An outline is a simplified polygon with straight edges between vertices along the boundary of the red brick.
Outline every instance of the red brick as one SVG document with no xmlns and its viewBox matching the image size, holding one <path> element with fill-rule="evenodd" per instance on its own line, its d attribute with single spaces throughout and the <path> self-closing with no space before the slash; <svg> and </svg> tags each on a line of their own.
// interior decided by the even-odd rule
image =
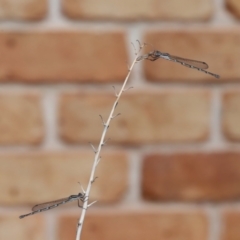
<svg viewBox="0 0 240 240">
<path fill-rule="evenodd" d="M 184 201 L 216 201 L 235 200 L 240 199 L 240 153 L 222 152 L 224 153 L 193 153 L 161 155 L 150 155 L 145 158 L 143 169 L 143 174 L 142 187 L 143 195 L 146 199 L 159 200 L 168 200 L 173 201 L 177 200 Z"/>
<path fill-rule="evenodd" d="M 41 19 L 46 16 L 48 4 L 47 0 L 0 0 L 0 19 L 6 19 L 27 20 L 36 20 Z"/>
<path fill-rule="evenodd" d="M 93 161 L 94 153 L 83 151 L 81 152 L 38 152 L 3 154 L 0 155 L 0 187 L 1 191 L 0 200 L 0 204 L 34 204 L 48 201 L 68 196 L 72 194 L 76 194 L 82 190 L 78 184 L 79 180 L 85 188 L 88 182 Z M 122 198 L 126 191 L 128 176 L 128 170 L 126 156 L 123 152 L 107 152 L 102 154 L 102 159 L 97 169 L 96 176 L 99 177 L 93 185 L 91 193 L 91 198 L 103 202 L 113 202 Z"/>
<path fill-rule="evenodd" d="M 181 3 L 177 0 L 168 1 L 148 0 L 141 1 L 141 5 L 138 0 L 127 0 L 117 1 L 109 0 L 101 1 L 101 6 L 97 0 L 64 0 L 62 4 L 63 4 L 63 10 L 67 16 L 71 18 L 88 19 L 108 19 L 131 20 L 135 20 L 152 19 L 179 20 L 206 20 L 211 16 L 212 12 L 212 5 L 211 1 L 207 0 L 197 1 L 199 0 L 182 0 Z"/>
<path fill-rule="evenodd" d="M 239 209 L 229 209 L 224 211 L 222 218 L 222 225 L 223 223 L 222 230 L 222 235 L 220 239 L 221 240 L 239 240 L 240 238 L 240 213 Z"/>
<path fill-rule="evenodd" d="M 188 91 L 169 91 L 165 92 L 157 91 L 135 91 L 124 94 L 115 112 L 122 114 L 114 119 L 111 123 L 109 131 L 107 135 L 111 138 L 111 142 L 133 144 L 141 144 L 151 142 L 171 142 L 194 141 L 202 141 L 207 139 L 209 132 L 210 96 L 208 91 L 201 91 L 192 89 Z M 115 100 L 113 93 L 105 92 L 82 92 L 75 93 L 66 93 L 61 97 L 59 118 L 61 135 L 64 140 L 71 143 L 80 142 L 98 142 L 103 128 L 99 116 L 100 113 L 106 121 L 110 112 L 111 106 Z"/>
<path fill-rule="evenodd" d="M 222 123 L 223 129 L 223 131 L 226 137 L 231 140 L 238 141 L 240 140 L 240 95 L 240 91 L 230 91 L 226 93 L 225 93 L 223 97 L 223 104 L 222 117 L 223 125 Z"/>
<path fill-rule="evenodd" d="M 47 239 L 45 226 L 46 226 L 46 222 L 44 220 L 41 216 L 37 216 L 34 220 L 33 222 L 30 218 L 30 220 L 24 221 L 19 220 L 18 215 L 10 214 L 9 215 L 5 214 L 1 214 L 0 219 L 0 239 L 5 240 L 9 239 L 28 240 L 32 240 Z"/>
<path fill-rule="evenodd" d="M 229 10 L 238 18 L 240 18 L 240 4 L 239 0 L 225 0 L 226 2 L 226 4 Z"/>
<path fill-rule="evenodd" d="M 153 240 L 157 239 L 172 240 L 183 240 L 187 239 L 196 240 L 208 240 L 208 224 L 206 215 L 199 211 L 163 211 L 157 208 L 141 210 L 126 210 L 113 208 L 115 209 L 104 209 L 100 211 L 91 211 L 87 212 L 86 219 L 83 226 L 83 233 L 82 238 L 86 240 L 98 239 L 101 240 L 108 240 L 112 239 L 119 240 L 146 240 L 144 239 Z M 77 218 L 73 217 L 63 217 L 60 222 L 58 238 L 59 240 L 70 239 L 74 239 L 76 232 L 76 228 Z"/>
<path fill-rule="evenodd" d="M 63 81 L 80 82 L 107 82 L 123 80 L 127 73 L 127 65 L 126 67 L 127 56 L 124 33 L 119 31 L 111 32 L 98 31 L 94 32 L 87 31 L 83 32 L 66 31 L 62 32 L 58 31 L 52 32 L 22 32 L 0 33 L 0 53 L 5 57 L 0 59 L 0 81 L 6 81 L 51 82 L 59 82 Z"/>
<path fill-rule="evenodd" d="M 23 94 L 10 92 L 8 93 L 0 93 L 0 131 L 0 144 L 6 145 L 15 144 L 36 144 L 41 142 L 43 138 L 44 133 L 44 129 L 42 116 L 41 101 L 41 97 L 37 94 Z"/>
<path fill-rule="evenodd" d="M 220 81 L 231 81 L 240 79 L 240 70 L 239 66 L 240 56 L 240 33 L 238 28 L 226 29 L 207 29 L 209 30 L 203 29 L 195 30 L 191 29 L 185 30 L 173 30 L 153 31 L 146 33 L 145 40 L 143 41 L 153 45 L 155 49 L 182 57 L 207 62 L 210 67 L 209 71 L 221 75 Z M 216 78 L 202 72 L 192 69 L 190 69 L 179 64 L 161 59 L 154 62 L 146 61 L 144 63 L 144 67 L 146 76 L 149 80 L 158 82 L 165 81 L 206 81 L 215 82 Z M 154 48 L 149 46 L 146 51 L 150 51 Z"/>
</svg>

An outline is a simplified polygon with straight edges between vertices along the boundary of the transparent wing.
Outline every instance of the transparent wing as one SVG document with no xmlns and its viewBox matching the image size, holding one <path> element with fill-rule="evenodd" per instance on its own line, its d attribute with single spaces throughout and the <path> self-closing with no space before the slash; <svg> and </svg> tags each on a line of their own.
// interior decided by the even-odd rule
<svg viewBox="0 0 240 240">
<path fill-rule="evenodd" d="M 178 62 L 182 62 L 186 64 L 191 65 L 197 68 L 204 69 L 208 69 L 208 64 L 204 62 L 200 61 L 194 60 L 183 58 L 176 56 L 172 55 L 168 55 L 170 56 L 168 57 L 174 61 L 174 59 L 180 61 Z"/>
<path fill-rule="evenodd" d="M 68 198 L 64 198 L 52 201 L 39 204 L 38 204 L 34 206 L 33 205 L 32 211 L 36 211 L 40 209 L 46 208 L 53 205 L 59 204 L 59 203 L 67 201 L 69 198 L 67 197 Z"/>
</svg>

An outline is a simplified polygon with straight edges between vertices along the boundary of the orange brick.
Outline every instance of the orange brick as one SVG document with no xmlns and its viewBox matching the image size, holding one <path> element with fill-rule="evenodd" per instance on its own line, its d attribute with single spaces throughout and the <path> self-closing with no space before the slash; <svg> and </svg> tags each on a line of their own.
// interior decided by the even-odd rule
<svg viewBox="0 0 240 240">
<path fill-rule="evenodd" d="M 217 30 L 213 29 L 185 30 L 178 30 L 152 31 L 147 33 L 145 37 L 144 42 L 151 44 L 157 49 L 162 52 L 166 52 L 177 56 L 207 62 L 210 67 L 209 71 L 220 75 L 220 81 L 226 81 L 240 79 L 240 70 L 239 65 L 240 57 L 240 34 L 239 29 L 233 28 L 235 29 L 227 29 Z M 216 78 L 194 69 L 190 69 L 174 62 L 171 62 L 161 59 L 154 62 L 148 61 L 143 62 L 146 76 L 149 80 L 158 82 L 159 81 L 208 81 L 215 82 Z M 146 51 L 150 51 L 153 49 L 150 45 Z"/>
<path fill-rule="evenodd" d="M 2 194 L 0 196 L 0 203 L 5 204 L 24 204 L 29 203 L 34 204 L 49 201 L 79 193 L 81 189 L 78 183 L 80 181 L 85 188 L 88 182 L 93 161 L 94 154 L 89 151 L 87 152 L 83 151 L 81 152 L 36 152 L 8 154 L 0 154 L 0 186 Z M 108 152 L 102 154 L 102 159 L 97 169 L 96 176 L 99 177 L 93 185 L 90 197 L 101 202 L 113 202 L 122 198 L 126 190 L 128 178 L 128 171 L 126 155 L 120 152 Z"/>
<path fill-rule="evenodd" d="M 227 138 L 232 140 L 239 141 L 240 139 L 240 91 L 230 91 L 226 93 L 225 92 L 223 99 L 223 109 L 222 113 L 223 117 L 223 129 L 224 133 Z"/>
<path fill-rule="evenodd" d="M 223 213 L 222 222 L 223 226 L 222 229 L 222 235 L 220 239 L 221 240 L 239 240 L 240 238 L 240 213 L 239 209 L 228 209 Z"/>
<path fill-rule="evenodd" d="M 41 216 L 37 216 L 34 220 L 35 221 L 20 221 L 18 217 L 18 215 L 10 214 L 11 215 L 3 214 L 1 212 L 0 221 L 0 239 L 4 240 L 5 239 L 9 239 L 28 240 L 32 240 L 47 239 L 47 237 L 45 233 L 46 231 L 45 226 L 46 228 L 46 224 L 44 220 Z"/>
<path fill-rule="evenodd" d="M 41 19 L 46 16 L 47 10 L 47 0 L 0 0 L 0 19 L 6 19 L 27 20 L 36 20 Z"/>
<path fill-rule="evenodd" d="M 143 196 L 148 199 L 157 200 L 168 200 L 172 201 L 176 200 L 187 201 L 220 201 L 240 199 L 240 153 L 227 153 L 188 153 L 184 154 L 154 155 L 147 156 L 144 162 L 143 169 L 143 177 L 142 186 Z"/>
<path fill-rule="evenodd" d="M 0 33 L 0 50 L 2 57 L 0 60 L 0 80 L 4 81 L 8 80 L 15 81 L 40 82 L 59 82 L 63 81 L 80 82 L 87 82 L 91 81 L 100 82 L 122 81 L 126 75 L 127 71 L 126 61 L 128 57 L 127 56 L 124 33 L 119 31 L 111 32 L 97 31 L 99 32 L 89 32 L 91 31 L 81 32 L 68 31 L 62 32 L 52 32 L 30 32 Z"/>
<path fill-rule="evenodd" d="M 41 102 L 40 96 L 38 94 L 34 94 L 0 93 L 0 131 L 0 144 L 36 144 L 41 142 L 43 138 L 44 130 L 42 115 Z"/>
<path fill-rule="evenodd" d="M 97 0 L 63 0 L 63 10 L 67 16 L 71 18 L 100 19 L 114 19 L 127 20 L 158 19 L 177 20 L 175 19 L 184 20 L 206 20 L 211 16 L 212 12 L 212 5 L 211 1 L 207 0 L 197 1 L 199 0 L 182 0 L 181 3 L 177 0 L 166 1 L 150 0 L 142 0 L 140 5 L 138 0 L 123 1 L 111 0 L 107 0 L 101 1 L 101 5 Z"/>
<path fill-rule="evenodd" d="M 153 240 L 157 239 L 172 240 L 188 239 L 195 240 L 208 240 L 208 224 L 206 215 L 200 211 L 166 211 L 168 210 L 163 211 L 157 208 L 140 210 L 126 210 L 113 208 L 115 209 L 105 209 L 97 211 L 94 210 L 87 212 L 86 219 L 83 226 L 83 233 L 82 238 L 86 240 L 98 239 L 101 240 L 108 240 L 112 239 L 119 240 Z M 60 221 L 58 238 L 59 240 L 70 239 L 74 239 L 76 232 L 76 228 L 77 218 L 73 217 L 63 217 Z"/>
<path fill-rule="evenodd" d="M 225 0 L 226 2 L 226 4 L 229 10 L 238 18 L 240 18 L 240 4 L 239 0 Z"/>
<path fill-rule="evenodd" d="M 207 139 L 209 132 L 210 96 L 208 91 L 201 91 L 192 89 L 188 91 L 169 91 L 165 92 L 159 91 L 135 91 L 124 94 L 115 112 L 121 114 L 111 122 L 110 128 L 107 136 L 111 138 L 110 142 L 133 144 L 142 144 L 152 142 L 171 142 L 194 141 L 202 141 Z M 113 93 L 105 92 L 82 92 L 76 93 L 69 93 L 63 94 L 60 104 L 60 114 L 59 118 L 61 135 L 64 140 L 72 143 L 79 142 L 98 142 L 103 128 L 99 116 L 100 113 L 106 121 L 110 112 L 111 106 L 115 100 Z"/>
</svg>

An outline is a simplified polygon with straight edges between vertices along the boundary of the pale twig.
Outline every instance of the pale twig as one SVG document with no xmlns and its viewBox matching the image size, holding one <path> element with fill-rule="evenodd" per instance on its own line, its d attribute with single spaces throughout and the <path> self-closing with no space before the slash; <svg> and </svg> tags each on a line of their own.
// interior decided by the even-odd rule
<svg viewBox="0 0 240 240">
<path fill-rule="evenodd" d="M 106 125 L 103 119 L 102 115 L 99 115 L 103 124 L 104 127 Z"/>
<path fill-rule="evenodd" d="M 138 53 L 135 47 L 135 46 L 131 41 L 131 44 L 133 47 L 135 55 L 139 54 Z M 137 41 L 138 41 L 138 40 L 137 39 Z"/>
<path fill-rule="evenodd" d="M 85 195 L 86 192 L 82 186 L 80 182 L 78 182 L 80 185 L 82 191 Z"/>
<path fill-rule="evenodd" d="M 109 138 L 103 142 L 102 146 L 106 145 L 107 141 L 109 141 L 111 139 Z"/>
<path fill-rule="evenodd" d="M 127 87 L 129 88 L 123 90 L 123 92 L 125 92 L 130 89 L 134 87 L 132 85 L 131 87 Z"/>
<path fill-rule="evenodd" d="M 98 201 L 95 201 L 89 204 L 88 205 L 87 207 L 89 208 L 91 206 L 97 202 Z"/>
<path fill-rule="evenodd" d="M 117 97 L 118 97 L 115 87 L 116 86 L 112 86 L 114 90 L 116 98 Z"/>
<path fill-rule="evenodd" d="M 120 113 L 117 114 L 113 116 L 112 115 L 112 119 L 116 118 L 118 116 L 122 114 Z"/>
<path fill-rule="evenodd" d="M 97 154 L 97 151 L 93 145 L 92 143 L 89 143 L 92 148 L 95 154 L 96 152 Z"/>
<path fill-rule="evenodd" d="M 124 90 L 128 80 L 133 68 L 137 61 L 138 56 L 140 52 L 144 46 L 144 44 L 140 46 L 139 51 L 136 52 L 136 56 L 130 68 L 122 86 L 118 94 L 116 92 L 115 87 L 113 87 L 115 91 L 116 99 L 114 103 L 110 113 L 108 119 L 104 125 L 104 127 L 100 141 L 97 150 L 94 148 L 92 144 L 91 145 L 94 150 L 95 154 L 94 160 L 90 177 L 86 191 L 85 196 L 86 196 L 86 200 L 84 201 L 83 206 L 82 212 L 78 222 L 77 232 L 76 236 L 76 240 L 80 240 L 83 224 L 85 218 L 86 212 L 88 207 L 92 205 L 92 203 L 88 205 L 88 199 L 93 181 L 95 180 L 94 176 L 96 169 L 97 166 L 100 160 L 100 157 L 99 157 L 104 141 L 110 122 L 113 118 L 114 114 L 114 110 L 115 110 L 119 100 Z"/>
</svg>

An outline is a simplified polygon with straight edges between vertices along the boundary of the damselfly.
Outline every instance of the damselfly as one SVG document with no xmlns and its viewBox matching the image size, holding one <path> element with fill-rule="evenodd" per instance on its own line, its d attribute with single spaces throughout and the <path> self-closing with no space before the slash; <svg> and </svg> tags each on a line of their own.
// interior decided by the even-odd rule
<svg viewBox="0 0 240 240">
<path fill-rule="evenodd" d="M 152 61 L 154 61 L 160 58 L 170 61 L 176 62 L 186 67 L 192 68 L 205 73 L 213 76 L 217 78 L 220 78 L 220 76 L 216 74 L 209 72 L 203 69 L 208 69 L 208 64 L 204 62 L 200 61 L 183 58 L 168 54 L 169 53 L 163 53 L 157 50 L 155 50 L 153 51 L 148 53 L 137 58 L 137 61 L 140 61 L 146 59 Z"/>
<path fill-rule="evenodd" d="M 32 209 L 32 212 L 24 215 L 19 216 L 20 219 L 34 214 L 49 210 L 53 208 L 58 207 L 60 205 L 73 201 L 78 200 L 78 206 L 81 207 L 83 207 L 80 204 L 79 200 L 80 201 L 84 202 L 86 197 L 85 194 L 80 193 L 76 195 L 71 195 L 68 197 L 44 203 L 35 205 Z"/>
</svg>

